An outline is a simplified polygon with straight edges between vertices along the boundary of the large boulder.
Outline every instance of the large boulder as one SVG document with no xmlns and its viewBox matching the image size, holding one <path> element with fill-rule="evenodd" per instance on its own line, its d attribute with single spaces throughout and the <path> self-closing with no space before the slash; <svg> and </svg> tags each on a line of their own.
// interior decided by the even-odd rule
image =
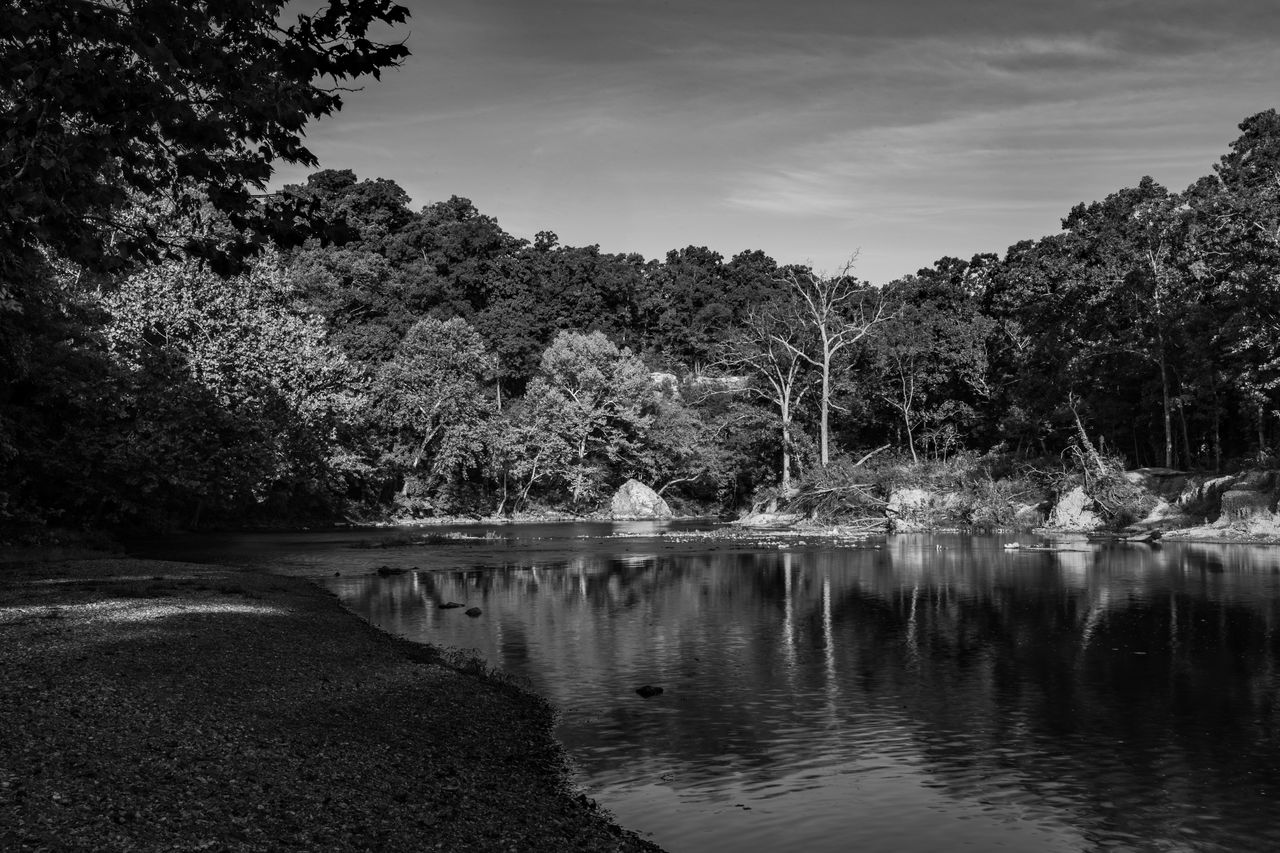
<svg viewBox="0 0 1280 853">
<path fill-rule="evenodd" d="M 895 488 L 889 494 L 885 510 L 885 514 L 889 521 L 891 531 L 897 533 L 921 532 L 929 529 L 932 521 L 932 511 L 933 495 L 926 490 L 919 488 Z"/>
<path fill-rule="evenodd" d="M 618 490 L 612 499 L 611 514 L 614 519 L 668 519 L 673 517 L 673 513 L 666 501 L 651 488 L 634 479 L 629 479 Z"/>
<path fill-rule="evenodd" d="M 1095 501 L 1079 485 L 1058 498 L 1051 512 L 1046 527 L 1051 529 L 1065 531 L 1093 531 L 1103 526 L 1104 520 L 1094 511 Z"/>
<path fill-rule="evenodd" d="M 1267 492 L 1243 488 L 1233 488 L 1221 495 L 1221 511 L 1219 520 L 1227 523 L 1245 520 L 1258 516 L 1270 516 L 1273 503 L 1272 496 Z"/>
</svg>

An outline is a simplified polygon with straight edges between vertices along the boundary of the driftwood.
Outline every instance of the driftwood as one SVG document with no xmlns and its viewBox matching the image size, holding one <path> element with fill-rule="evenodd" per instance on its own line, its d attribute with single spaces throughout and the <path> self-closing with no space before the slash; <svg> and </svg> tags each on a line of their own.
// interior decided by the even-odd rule
<svg viewBox="0 0 1280 853">
<path fill-rule="evenodd" d="M 888 503 L 870 491 L 874 484 L 868 483 L 851 483 L 837 486 L 830 486 L 804 491 L 794 496 L 788 503 L 788 510 L 815 516 L 839 516 L 845 513 L 873 508 L 883 508 Z"/>
<path fill-rule="evenodd" d="M 1099 475 L 1106 475 L 1107 467 L 1100 454 L 1091 441 L 1084 426 L 1076 407 L 1074 394 L 1068 396 L 1068 405 L 1074 417 L 1077 435 L 1076 435 L 1081 451 L 1087 460 L 1096 470 Z"/>
<path fill-rule="evenodd" d="M 855 462 L 853 467 L 859 467 L 873 456 L 891 447 L 891 444 L 886 444 L 867 453 Z"/>
</svg>

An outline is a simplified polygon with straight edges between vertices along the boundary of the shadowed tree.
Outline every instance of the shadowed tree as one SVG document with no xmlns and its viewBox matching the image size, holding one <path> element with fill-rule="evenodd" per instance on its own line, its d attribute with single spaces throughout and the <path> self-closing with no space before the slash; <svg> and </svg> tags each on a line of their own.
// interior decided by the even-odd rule
<svg viewBox="0 0 1280 853">
<path fill-rule="evenodd" d="M 1201 179 L 1184 194 L 1195 215 L 1189 269 L 1217 321 L 1205 333 L 1214 341 L 1215 372 L 1220 372 L 1224 383 L 1238 395 L 1254 421 L 1256 455 L 1265 457 L 1268 447 L 1266 423 L 1280 416 L 1280 361 L 1275 344 L 1280 329 L 1280 113 L 1273 109 L 1251 116 L 1240 124 L 1241 135 L 1231 144 L 1231 149 L 1214 168 L 1214 175 Z M 1217 412 L 1220 392 L 1215 386 L 1213 393 Z"/>
<path fill-rule="evenodd" d="M 301 142 L 306 123 L 339 110 L 344 86 L 397 64 L 409 53 L 403 45 L 381 43 L 377 32 L 407 20 L 408 10 L 387 0 L 328 0 L 316 12 L 288 20 L 282 0 L 0 0 L 0 233 L 0 485 L 0 508 L 12 483 L 50 481 L 62 446 L 87 446 L 117 440 L 77 387 L 102 384 L 103 360 L 92 316 L 82 308 L 106 282 L 92 276 L 171 256 L 203 257 L 219 274 L 247 269 L 250 256 L 270 242 L 297 243 L 314 224 L 308 201 L 285 198 L 265 205 L 260 201 L 276 161 L 315 166 L 316 159 Z M 18 510 L 47 514 L 57 508 L 46 506 Z"/>
<path fill-rule="evenodd" d="M 403 45 L 380 43 L 371 37 L 374 27 L 405 22 L 408 10 L 387 0 L 330 0 L 318 11 L 286 24 L 283 0 L 3 0 L 0 4 L 0 188 L 7 201 L 0 209 L 0 240 L 13 252 L 43 246 L 78 263 L 109 268 L 176 248 L 226 264 L 244 255 L 263 234 L 291 230 L 294 217 L 271 218 L 253 196 L 265 188 L 275 160 L 316 166 L 316 158 L 301 142 L 306 123 L 340 109 L 343 83 L 397 64 L 409 53 Z M 208 205 L 225 215 L 237 232 L 228 245 L 200 235 L 172 235 L 125 213 L 138 196 L 167 199 L 182 222 Z"/>
<path fill-rule="evenodd" d="M 879 378 L 877 395 L 896 411 L 904 427 L 912 459 L 918 461 L 917 430 L 930 422 L 937 425 L 968 410 L 976 392 L 984 391 L 987 371 L 986 343 L 994 323 L 978 311 L 976 301 L 951 281 L 923 270 L 921 277 L 912 277 L 886 285 L 886 296 L 896 305 L 893 316 L 877 326 L 869 341 L 870 356 Z"/>
</svg>

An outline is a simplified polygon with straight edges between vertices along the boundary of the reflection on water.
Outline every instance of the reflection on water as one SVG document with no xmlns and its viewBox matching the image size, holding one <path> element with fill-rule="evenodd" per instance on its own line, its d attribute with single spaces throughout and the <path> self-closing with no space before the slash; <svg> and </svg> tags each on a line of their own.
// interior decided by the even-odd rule
<svg viewBox="0 0 1280 853">
<path fill-rule="evenodd" d="M 344 575 L 329 582 L 348 604 L 387 630 L 434 643 L 473 649 L 498 666 L 526 677 L 564 711 L 559 734 L 579 766 L 582 784 L 624 822 L 673 851 L 730 850 L 1280 850 L 1280 827 L 1272 818 L 1280 796 L 1280 738 L 1276 726 L 1280 549 L 1234 546 L 1093 544 L 1072 552 L 1006 551 L 995 537 L 899 536 L 852 548 L 791 547 L 747 548 L 701 543 L 675 549 L 663 538 L 583 540 L 530 551 L 485 545 L 445 550 L 450 568 L 422 547 L 399 557 L 432 569 L 386 578 Z M 483 608 L 479 619 L 437 606 L 450 600 Z M 664 695 L 642 700 L 633 690 L 644 683 L 664 686 Z"/>
</svg>

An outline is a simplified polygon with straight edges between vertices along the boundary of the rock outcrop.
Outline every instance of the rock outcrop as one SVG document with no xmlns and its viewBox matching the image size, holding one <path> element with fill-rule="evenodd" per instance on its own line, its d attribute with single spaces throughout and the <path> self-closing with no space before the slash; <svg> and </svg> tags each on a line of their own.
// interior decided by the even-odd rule
<svg viewBox="0 0 1280 853">
<path fill-rule="evenodd" d="M 617 519 L 669 519 L 673 517 L 673 513 L 666 501 L 651 488 L 635 479 L 629 479 L 618 490 L 613 497 L 611 507 L 611 517 Z"/>
<path fill-rule="evenodd" d="M 932 496 L 929 491 L 919 488 L 898 488 L 890 492 L 884 513 L 889 520 L 891 532 L 900 533 L 919 532 L 927 530 L 931 527 L 931 512 Z"/>
<path fill-rule="evenodd" d="M 786 529 L 794 526 L 803 520 L 802 514 L 761 511 L 748 513 L 733 523 L 738 526 L 751 529 Z"/>
<path fill-rule="evenodd" d="M 1130 527 L 1131 531 L 1152 530 L 1163 531 L 1165 538 L 1240 541 L 1272 541 L 1280 536 L 1280 517 L 1276 513 L 1277 490 L 1280 486 L 1280 474 L 1274 471 L 1247 471 L 1238 474 L 1221 476 L 1192 475 L 1184 477 L 1175 496 L 1166 489 L 1159 491 L 1160 499 L 1150 514 Z M 1174 481 L 1166 480 L 1166 485 L 1173 485 Z"/>
<path fill-rule="evenodd" d="M 1050 513 L 1046 526 L 1049 529 L 1060 531 L 1091 531 L 1099 529 L 1104 525 L 1104 521 L 1094 510 L 1095 502 L 1081 486 L 1077 486 L 1059 497 Z"/>
</svg>

